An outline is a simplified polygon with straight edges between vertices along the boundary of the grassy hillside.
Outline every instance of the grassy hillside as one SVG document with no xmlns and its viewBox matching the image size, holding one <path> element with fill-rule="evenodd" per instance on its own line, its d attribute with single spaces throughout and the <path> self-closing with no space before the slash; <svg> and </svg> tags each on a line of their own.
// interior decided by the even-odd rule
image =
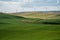
<svg viewBox="0 0 60 40">
<path fill-rule="evenodd" d="M 4 14 L 0 13 L 0 40 L 60 40 L 60 24 L 58 24 L 55 22 L 60 22 L 60 19 L 50 19 L 46 20 L 40 19 L 30 19 L 24 18 L 20 16 L 19 18 L 19 16 L 15 16 L 7 14 L 2 13 Z M 44 24 L 43 22 L 49 22 L 48 24 Z M 50 22 L 54 22 L 57 24 L 52 23 L 54 24 L 51 24 Z M 32 24 L 32 22 L 33 22 L 33 23 Z"/>
<path fill-rule="evenodd" d="M 56 16 L 59 15 L 60 15 L 60 12 L 26 12 L 24 13 L 20 13 L 14 14 L 12 15 L 22 16 L 26 18 L 35 18 L 46 19 L 53 19 L 60 18 L 60 16 Z"/>
<path fill-rule="evenodd" d="M 20 16 L 15 16 L 2 13 L 0 13 L 0 19 L 8 19 L 12 18 L 10 19 L 17 18 L 25 18 Z"/>
</svg>

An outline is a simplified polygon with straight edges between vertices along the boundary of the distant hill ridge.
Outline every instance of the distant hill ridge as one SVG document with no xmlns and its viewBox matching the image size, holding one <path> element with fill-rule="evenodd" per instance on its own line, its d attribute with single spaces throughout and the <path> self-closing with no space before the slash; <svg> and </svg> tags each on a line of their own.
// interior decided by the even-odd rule
<svg viewBox="0 0 60 40">
<path fill-rule="evenodd" d="M 59 18 L 60 18 L 59 14 L 60 16 L 60 11 L 50 11 L 52 12 L 48 11 L 49 12 L 43 11 L 45 12 L 27 12 L 15 13 L 13 15 L 26 17 L 27 18 L 36 18 L 47 19 Z"/>
</svg>

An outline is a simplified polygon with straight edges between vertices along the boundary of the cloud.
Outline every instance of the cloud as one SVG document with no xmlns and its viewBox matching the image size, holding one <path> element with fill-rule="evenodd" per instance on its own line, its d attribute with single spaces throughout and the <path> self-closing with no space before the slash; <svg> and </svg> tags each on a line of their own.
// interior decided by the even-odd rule
<svg viewBox="0 0 60 40">
<path fill-rule="evenodd" d="M 35 7 L 35 11 L 60 11 L 60 6 L 41 6 L 39 7 Z"/>
<path fill-rule="evenodd" d="M 45 2 L 43 0 L 17 0 L 16 2 L 15 0 L 9 0 L 9 1 L 6 0 L 6 1 L 0 1 L 0 12 L 16 12 L 17 11 L 17 12 L 22 12 L 22 11 L 60 11 L 60 4 L 54 3 L 52 4 L 50 3 L 48 4 L 48 1 L 50 2 L 50 0 L 47 1 L 45 0 Z M 55 0 L 55 2 L 58 0 Z M 40 3 L 40 1 L 43 1 Z M 45 2 L 47 2 L 46 4 Z M 52 0 L 51 0 L 52 1 Z M 44 2 L 44 3 L 43 2 Z"/>
<path fill-rule="evenodd" d="M 22 5 L 21 3 L 18 2 L 0 2 L 0 3 L 2 3 L 0 4 L 2 6 L 0 7 L 3 12 L 15 12 L 17 10 L 18 11 L 19 10 L 19 11 L 22 11 L 20 5 Z M 1 4 L 2 4 L 2 5 Z"/>
<path fill-rule="evenodd" d="M 27 8 L 31 7 L 30 8 L 34 6 L 38 6 L 36 7 L 41 6 L 60 6 L 60 2 L 59 4 L 60 1 L 58 0 L 28 0 L 24 1 L 25 0 L 21 1 L 25 4 L 21 5 L 21 7 L 27 7 L 25 8 L 29 7 Z M 58 2 L 58 3 L 57 4 L 57 2 Z"/>
</svg>

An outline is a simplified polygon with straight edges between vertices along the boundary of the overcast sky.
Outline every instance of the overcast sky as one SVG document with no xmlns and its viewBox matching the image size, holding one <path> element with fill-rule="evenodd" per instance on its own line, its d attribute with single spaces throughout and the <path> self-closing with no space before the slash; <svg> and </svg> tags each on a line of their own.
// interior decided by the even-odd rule
<svg viewBox="0 0 60 40">
<path fill-rule="evenodd" d="M 60 11 L 60 0 L 0 0 L 0 12 L 16 12 L 17 10 L 17 12 L 30 11 Z"/>
</svg>

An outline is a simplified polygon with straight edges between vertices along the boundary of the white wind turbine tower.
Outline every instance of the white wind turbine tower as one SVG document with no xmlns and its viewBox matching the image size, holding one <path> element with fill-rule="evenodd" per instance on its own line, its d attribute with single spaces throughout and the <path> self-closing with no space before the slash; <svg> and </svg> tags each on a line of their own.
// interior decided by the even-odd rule
<svg viewBox="0 0 60 40">
<path fill-rule="evenodd" d="M 45 7 L 46 11 L 48 11 L 47 8 L 49 6 L 47 6 Z"/>
<path fill-rule="evenodd" d="M 57 4 L 60 3 L 60 0 L 57 0 Z"/>
<path fill-rule="evenodd" d="M 19 8 L 20 3 L 18 3 L 22 0 L 17 0 L 15 6 L 16 4 L 16 9 L 15 7 L 16 12 L 19 12 L 18 8 Z"/>
<path fill-rule="evenodd" d="M 57 4 L 59 4 L 60 2 L 60 0 L 57 0 Z M 58 5 L 57 9 L 59 9 L 60 7 Z"/>
<path fill-rule="evenodd" d="M 15 9 L 16 12 L 18 12 L 17 7 Z M 17 5 L 17 1 L 15 5 L 16 6 Z"/>
<path fill-rule="evenodd" d="M 24 5 L 26 0 L 18 0 L 21 1 L 22 5 Z M 21 8 L 22 12 L 24 12 L 24 7 Z"/>
<path fill-rule="evenodd" d="M 29 2 L 29 0 L 18 0 L 21 1 L 22 5 L 26 4 L 25 3 Z M 25 7 L 24 6 L 20 9 L 23 11 L 26 11 L 28 9 L 25 10 Z"/>
<path fill-rule="evenodd" d="M 35 12 L 36 8 L 34 5 L 34 8 L 33 6 Z"/>
</svg>

